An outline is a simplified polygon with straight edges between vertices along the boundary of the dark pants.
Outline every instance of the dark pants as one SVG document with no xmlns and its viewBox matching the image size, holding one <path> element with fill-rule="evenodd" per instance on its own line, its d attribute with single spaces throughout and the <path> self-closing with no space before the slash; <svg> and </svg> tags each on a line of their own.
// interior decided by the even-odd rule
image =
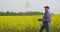
<svg viewBox="0 0 60 32">
<path fill-rule="evenodd" d="M 48 22 L 43 22 L 43 25 L 41 27 L 39 32 L 41 32 L 45 29 L 44 28 L 46 29 L 46 32 L 49 32 L 49 26 L 50 26 Z"/>
</svg>

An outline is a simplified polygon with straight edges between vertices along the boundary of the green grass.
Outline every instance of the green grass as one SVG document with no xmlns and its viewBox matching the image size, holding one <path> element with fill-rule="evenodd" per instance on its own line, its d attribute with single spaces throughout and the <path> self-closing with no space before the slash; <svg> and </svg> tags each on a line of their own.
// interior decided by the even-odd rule
<svg viewBox="0 0 60 32">
<path fill-rule="evenodd" d="M 33 16 L 0 16 L 0 32 L 39 32 L 39 30 L 42 24 L 42 22 L 40 22 L 36 19 L 41 18 L 42 18 L 42 15 L 37 15 Z M 60 32 L 60 15 L 52 15 L 52 20 L 50 30 L 50 32 Z M 44 31 L 45 31 L 45 30 L 44 29 Z"/>
</svg>

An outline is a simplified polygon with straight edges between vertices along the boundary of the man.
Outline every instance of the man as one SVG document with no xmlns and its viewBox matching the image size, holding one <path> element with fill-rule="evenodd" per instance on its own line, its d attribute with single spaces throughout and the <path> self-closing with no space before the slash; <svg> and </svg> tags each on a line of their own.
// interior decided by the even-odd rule
<svg viewBox="0 0 60 32">
<path fill-rule="evenodd" d="M 49 32 L 50 25 L 51 19 L 51 15 L 49 11 L 49 7 L 47 6 L 43 7 L 45 8 L 45 13 L 42 19 L 42 25 L 39 32 L 41 32 L 45 29 L 43 28 L 46 28 L 46 32 Z"/>
</svg>

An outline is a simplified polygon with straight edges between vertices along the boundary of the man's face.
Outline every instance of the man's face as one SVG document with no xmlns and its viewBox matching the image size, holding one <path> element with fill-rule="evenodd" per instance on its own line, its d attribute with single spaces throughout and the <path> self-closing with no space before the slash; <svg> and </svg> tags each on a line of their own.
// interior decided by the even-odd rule
<svg viewBox="0 0 60 32">
<path fill-rule="evenodd" d="M 48 12 L 49 9 L 47 8 L 45 8 L 45 12 Z"/>
</svg>

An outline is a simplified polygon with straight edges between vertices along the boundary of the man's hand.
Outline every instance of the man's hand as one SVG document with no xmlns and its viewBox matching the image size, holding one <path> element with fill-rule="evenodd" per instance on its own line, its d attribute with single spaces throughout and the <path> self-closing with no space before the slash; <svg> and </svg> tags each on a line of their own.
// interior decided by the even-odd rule
<svg viewBox="0 0 60 32">
<path fill-rule="evenodd" d="M 47 19 L 43 19 L 43 21 L 49 21 Z"/>
</svg>

